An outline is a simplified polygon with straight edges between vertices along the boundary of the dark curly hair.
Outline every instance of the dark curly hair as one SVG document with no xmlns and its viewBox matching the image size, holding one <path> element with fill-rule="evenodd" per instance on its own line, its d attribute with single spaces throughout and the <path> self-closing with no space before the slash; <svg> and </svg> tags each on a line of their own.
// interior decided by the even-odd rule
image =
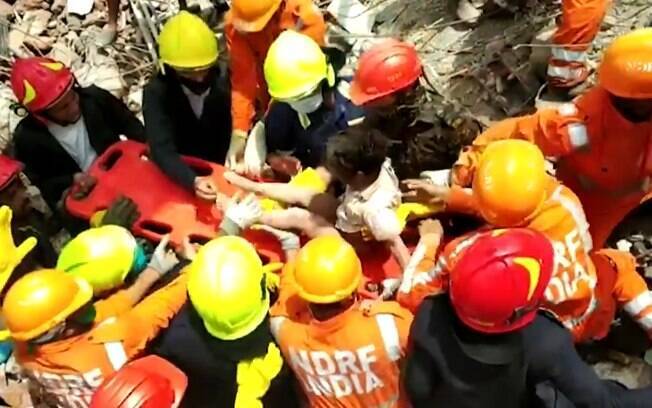
<svg viewBox="0 0 652 408">
<path fill-rule="evenodd" d="M 329 139 L 326 148 L 325 166 L 329 169 L 333 169 L 337 172 L 347 174 L 352 176 L 359 172 L 368 175 L 378 174 L 388 154 L 389 140 L 378 130 L 362 126 L 356 126 L 347 129 L 335 136 Z"/>
</svg>

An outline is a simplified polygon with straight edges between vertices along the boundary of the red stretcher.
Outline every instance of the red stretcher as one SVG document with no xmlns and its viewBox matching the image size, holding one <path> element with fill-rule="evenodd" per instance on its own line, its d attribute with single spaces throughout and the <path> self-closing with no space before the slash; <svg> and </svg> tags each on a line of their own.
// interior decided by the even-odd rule
<svg viewBox="0 0 652 408">
<path fill-rule="evenodd" d="M 86 198 L 79 200 L 73 199 L 70 195 L 66 200 L 66 207 L 69 213 L 76 217 L 88 220 L 95 212 L 107 209 L 114 200 L 122 195 L 129 197 L 137 203 L 141 215 L 134 225 L 133 230 L 134 234 L 157 242 L 164 234 L 170 234 L 170 241 L 173 246 L 179 246 L 186 235 L 192 242 L 202 244 L 215 237 L 217 229 L 222 219 L 222 214 L 213 204 L 197 198 L 192 191 L 187 190 L 171 181 L 149 158 L 147 145 L 132 141 L 122 141 L 112 146 L 97 159 L 88 172 L 97 179 L 97 184 Z M 243 237 L 252 242 L 265 262 L 282 262 L 283 252 L 276 238 L 267 232 L 255 230 L 247 230 Z M 224 167 L 213 163 L 192 157 L 183 157 L 183 160 L 201 176 L 211 176 L 220 192 L 230 196 L 237 190 L 222 178 Z"/>
<path fill-rule="evenodd" d="M 215 237 L 217 229 L 222 219 L 222 214 L 213 203 L 207 202 L 196 197 L 193 192 L 187 190 L 171 181 L 148 157 L 147 145 L 132 141 L 122 141 L 112 146 L 94 162 L 88 172 L 97 179 L 97 183 L 88 196 L 80 200 L 73 199 L 70 195 L 66 200 L 66 208 L 71 215 L 87 220 L 98 211 L 107 209 L 115 199 L 125 195 L 137 203 L 141 215 L 132 228 L 134 234 L 155 242 L 159 241 L 163 235 L 170 234 L 170 243 L 177 247 L 187 235 L 191 242 L 202 244 Z M 401 277 L 401 268 L 385 246 L 378 242 L 361 243 L 354 243 L 361 259 L 365 278 L 361 285 L 360 292 L 363 297 L 374 298 L 382 288 L 379 282 L 388 277 Z M 246 230 L 242 236 L 254 245 L 265 263 L 284 261 L 283 251 L 278 241 L 273 235 L 261 230 Z M 222 166 L 200 159 L 184 156 L 183 160 L 201 176 L 211 176 L 220 192 L 230 196 L 238 190 L 222 178 L 224 170 Z"/>
</svg>

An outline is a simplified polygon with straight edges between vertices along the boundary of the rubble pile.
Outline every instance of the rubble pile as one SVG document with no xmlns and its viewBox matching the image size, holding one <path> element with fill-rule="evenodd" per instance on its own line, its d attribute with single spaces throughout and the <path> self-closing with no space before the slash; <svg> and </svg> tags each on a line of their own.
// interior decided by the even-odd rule
<svg viewBox="0 0 652 408">
<path fill-rule="evenodd" d="M 370 0 L 367 6 L 376 10 L 377 33 L 382 36 L 399 36 L 416 44 L 422 54 L 426 67 L 425 71 L 428 84 L 434 92 L 433 103 L 438 105 L 443 101 L 454 105 L 462 113 L 470 114 L 479 122 L 485 124 L 531 110 L 538 92 L 543 84 L 547 59 L 550 52 L 549 41 L 555 29 L 555 20 L 560 14 L 560 3 L 549 0 L 528 0 L 518 8 L 510 12 L 498 8 L 487 12 L 476 25 L 468 25 L 456 18 L 451 2 L 439 0 Z M 600 58 L 601 50 L 617 36 L 632 29 L 647 26 L 652 22 L 652 11 L 647 0 L 623 0 L 615 3 L 606 18 L 591 54 L 591 64 L 595 68 Z"/>
</svg>

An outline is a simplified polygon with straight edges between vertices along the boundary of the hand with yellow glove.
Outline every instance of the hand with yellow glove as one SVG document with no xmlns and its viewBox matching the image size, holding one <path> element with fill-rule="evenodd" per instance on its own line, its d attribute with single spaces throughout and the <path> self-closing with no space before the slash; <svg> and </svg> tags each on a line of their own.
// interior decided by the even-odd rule
<svg viewBox="0 0 652 408">
<path fill-rule="evenodd" d="M 14 269 L 37 244 L 37 239 L 33 237 L 28 238 L 17 247 L 15 245 L 11 230 L 12 210 L 7 205 L 0 207 L 0 290 L 2 290 L 6 284 Z"/>
<path fill-rule="evenodd" d="M 238 388 L 234 408 L 264 408 L 261 400 L 268 390 L 272 381 L 281 371 L 283 364 L 283 359 L 277 346 L 273 343 L 269 343 L 267 354 L 264 356 L 255 358 L 251 360 L 238 362 L 237 377 Z"/>
<path fill-rule="evenodd" d="M 225 166 L 232 171 L 241 172 L 242 163 L 247 142 L 247 132 L 240 130 L 233 130 L 231 136 L 230 145 L 226 155 Z"/>
</svg>

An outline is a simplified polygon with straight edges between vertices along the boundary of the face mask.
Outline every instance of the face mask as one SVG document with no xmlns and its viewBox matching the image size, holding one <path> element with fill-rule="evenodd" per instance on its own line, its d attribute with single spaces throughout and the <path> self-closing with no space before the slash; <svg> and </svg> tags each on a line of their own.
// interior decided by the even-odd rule
<svg viewBox="0 0 652 408">
<path fill-rule="evenodd" d="M 214 81 L 216 74 L 216 69 L 211 69 L 210 71 L 202 81 L 197 81 L 178 75 L 179 82 L 193 93 L 197 95 L 201 95 L 205 93 L 210 88 Z"/>
<path fill-rule="evenodd" d="M 292 109 L 301 114 L 309 114 L 314 112 L 319 109 L 323 102 L 323 97 L 322 92 L 317 92 L 314 94 L 296 101 L 288 102 Z"/>
</svg>

